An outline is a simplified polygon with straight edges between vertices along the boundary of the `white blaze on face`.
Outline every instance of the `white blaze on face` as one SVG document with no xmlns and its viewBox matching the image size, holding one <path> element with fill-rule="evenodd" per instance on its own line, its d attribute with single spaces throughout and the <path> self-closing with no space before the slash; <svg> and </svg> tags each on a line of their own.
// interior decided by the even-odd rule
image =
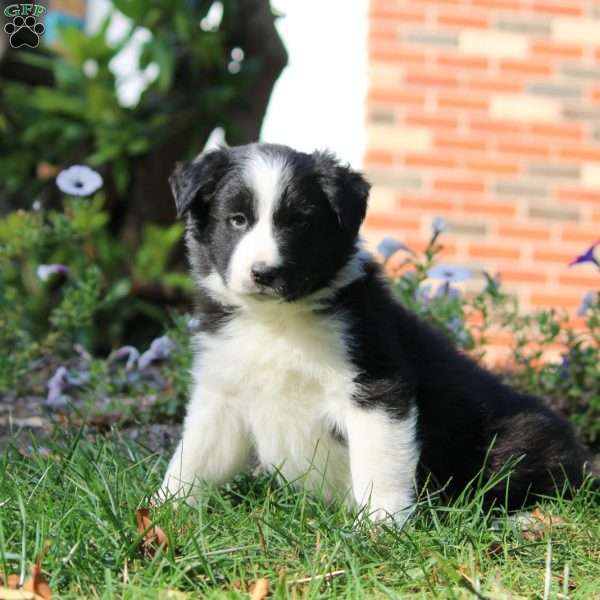
<svg viewBox="0 0 600 600">
<path fill-rule="evenodd" d="M 246 181 L 254 196 L 255 202 L 255 222 L 239 241 L 230 261 L 228 277 L 228 287 L 233 291 L 239 293 L 246 293 L 256 291 L 257 287 L 252 278 L 251 271 L 252 265 L 259 262 L 275 267 L 281 265 L 281 257 L 274 233 L 273 222 L 274 211 L 288 177 L 288 169 L 284 160 L 278 158 L 255 153 L 248 161 L 244 169 L 244 174 Z"/>
</svg>

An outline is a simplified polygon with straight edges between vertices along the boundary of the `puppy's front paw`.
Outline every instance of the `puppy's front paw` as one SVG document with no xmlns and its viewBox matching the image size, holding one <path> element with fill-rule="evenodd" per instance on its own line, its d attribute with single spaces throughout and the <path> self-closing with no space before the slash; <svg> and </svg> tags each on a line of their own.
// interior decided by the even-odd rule
<svg viewBox="0 0 600 600">
<path fill-rule="evenodd" d="M 387 521 L 391 524 L 393 523 L 397 528 L 402 528 L 415 510 L 415 505 L 411 505 L 393 512 L 382 508 L 375 509 L 369 513 L 369 518 L 376 523 L 381 523 Z"/>
<path fill-rule="evenodd" d="M 154 494 L 151 499 L 151 505 L 156 506 L 161 505 L 168 501 L 185 501 L 189 506 L 194 507 L 198 505 L 198 489 L 193 483 L 183 482 L 180 478 L 167 473 L 160 488 Z"/>
</svg>

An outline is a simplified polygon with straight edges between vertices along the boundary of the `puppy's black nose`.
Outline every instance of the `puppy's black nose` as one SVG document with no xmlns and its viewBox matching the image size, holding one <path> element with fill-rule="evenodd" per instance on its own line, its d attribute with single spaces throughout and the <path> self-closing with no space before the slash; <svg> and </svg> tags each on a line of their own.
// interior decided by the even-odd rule
<svg viewBox="0 0 600 600">
<path fill-rule="evenodd" d="M 254 281 L 259 285 L 264 286 L 268 286 L 272 285 L 277 274 L 277 268 L 269 265 L 263 261 L 254 263 L 251 267 L 251 274 Z"/>
</svg>

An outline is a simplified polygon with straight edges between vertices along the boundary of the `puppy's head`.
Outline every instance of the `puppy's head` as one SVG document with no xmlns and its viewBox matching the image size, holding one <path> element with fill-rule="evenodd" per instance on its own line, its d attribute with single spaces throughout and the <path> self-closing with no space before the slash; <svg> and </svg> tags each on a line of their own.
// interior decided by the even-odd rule
<svg viewBox="0 0 600 600">
<path fill-rule="evenodd" d="M 196 161 L 178 164 L 170 180 L 179 216 L 187 215 L 188 225 L 187 239 L 193 271 L 200 286 L 233 302 L 247 298 L 295 301 L 329 285 L 354 253 L 358 231 L 365 215 L 369 186 L 361 175 L 342 165 L 330 154 L 317 152 L 309 155 L 278 145 L 253 144 L 215 150 L 200 156 Z"/>
</svg>

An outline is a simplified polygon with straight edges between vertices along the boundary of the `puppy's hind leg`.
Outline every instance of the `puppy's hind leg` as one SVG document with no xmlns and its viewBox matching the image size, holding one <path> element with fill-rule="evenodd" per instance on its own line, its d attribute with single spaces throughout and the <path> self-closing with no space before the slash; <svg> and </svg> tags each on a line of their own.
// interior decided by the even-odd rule
<svg viewBox="0 0 600 600">
<path fill-rule="evenodd" d="M 486 503 L 504 504 L 510 509 L 518 509 L 531 504 L 541 497 L 553 496 L 565 492 L 571 493 L 581 486 L 589 472 L 590 454 L 578 441 L 570 424 L 558 415 L 525 397 L 523 403 L 530 401 L 536 410 L 515 414 L 504 419 L 496 424 L 495 441 L 489 453 L 489 458 L 486 470 L 490 478 L 512 462 L 517 462 L 508 477 L 486 493 Z"/>
<path fill-rule="evenodd" d="M 159 502 L 170 497 L 186 498 L 190 503 L 194 503 L 197 492 L 194 488 L 194 484 L 204 481 L 221 484 L 229 480 L 244 469 L 249 463 L 252 445 L 250 437 L 238 412 L 224 402 L 218 394 L 214 394 L 200 386 L 196 386 L 188 410 L 181 439 L 170 462 L 160 489 L 154 500 Z"/>
</svg>

